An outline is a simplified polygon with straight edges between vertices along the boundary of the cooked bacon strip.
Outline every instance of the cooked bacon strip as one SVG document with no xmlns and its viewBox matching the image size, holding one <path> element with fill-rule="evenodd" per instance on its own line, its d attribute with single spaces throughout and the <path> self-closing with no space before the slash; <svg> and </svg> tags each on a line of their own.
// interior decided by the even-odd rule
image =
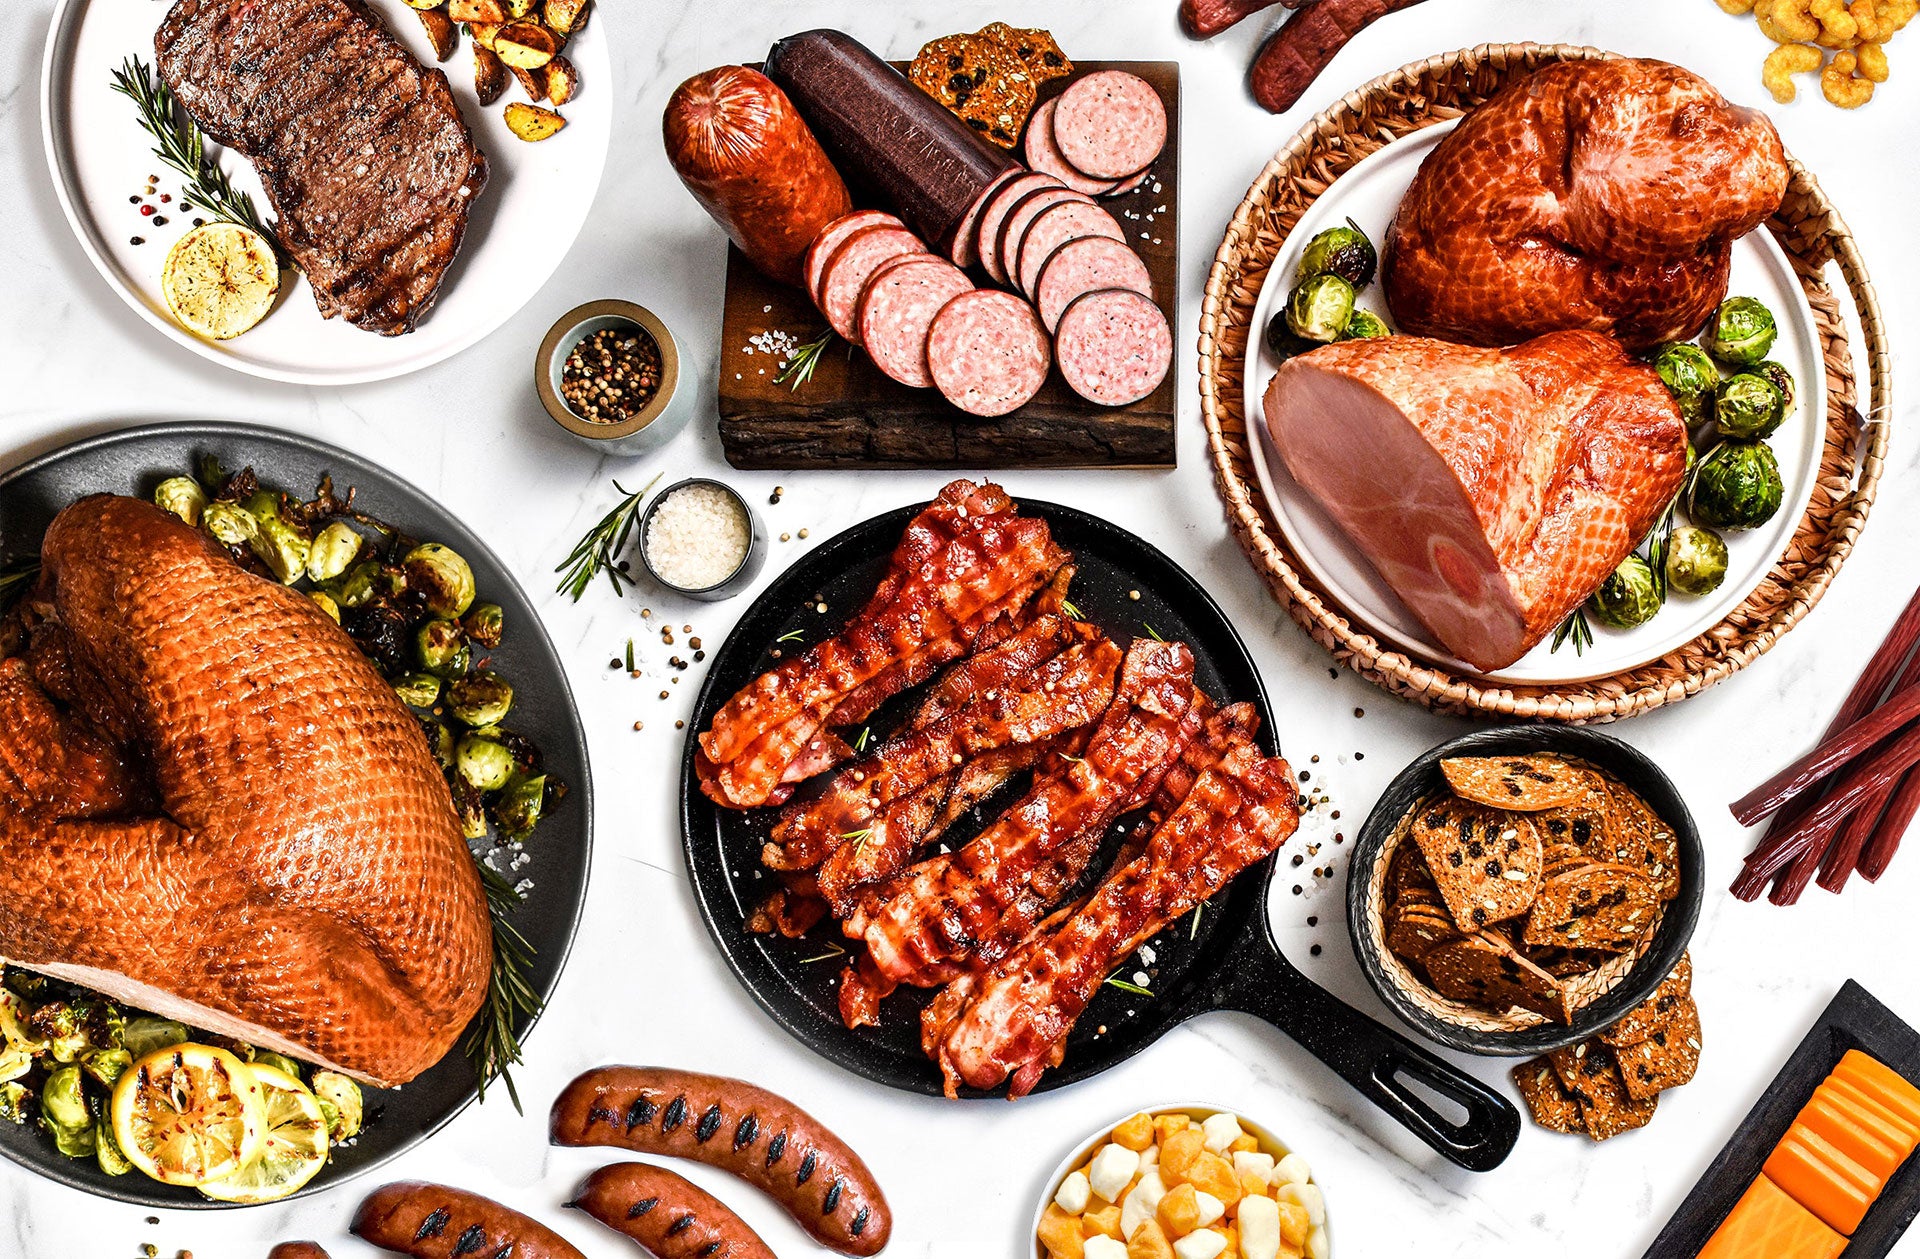
<svg viewBox="0 0 1920 1259">
<path fill-rule="evenodd" d="M 925 729 L 988 693 L 1004 688 L 1021 686 L 1026 676 L 1073 644 L 1098 642 L 1104 637 L 1096 627 L 1056 615 L 1040 615 L 995 645 L 978 647 L 972 655 L 947 669 L 927 688 L 907 722 L 907 731 Z"/>
<path fill-rule="evenodd" d="M 926 986 L 945 981 L 969 965 L 992 963 L 1019 944 L 1046 910 L 1075 883 L 1096 851 L 1108 825 L 1136 799 L 1149 795 L 1195 731 L 1183 721 L 1194 701 L 1193 656 L 1185 644 L 1140 640 L 1128 650 L 1115 696 L 1080 759 L 1039 777 L 1027 794 L 993 825 L 960 851 L 924 860 L 862 906 L 842 925 L 849 937 L 863 940 L 878 972 L 894 981 Z"/>
<path fill-rule="evenodd" d="M 791 771 L 847 697 L 892 666 L 920 657 L 925 673 L 896 669 L 888 686 L 863 691 L 869 712 L 888 696 L 927 677 L 940 664 L 925 651 L 929 643 L 948 643 L 957 657 L 998 617 L 1023 607 L 1067 560 L 1042 520 L 1018 517 L 1013 501 L 999 487 L 956 480 L 910 522 L 874 595 L 841 633 L 762 675 L 730 699 L 699 739 L 698 769 L 703 792 L 723 806 L 741 808 L 765 804 L 783 783 L 795 780 Z"/>
<path fill-rule="evenodd" d="M 1298 827 L 1298 798 L 1289 765 L 1282 759 L 1263 757 L 1249 741 L 1234 738 L 1218 764 L 1201 773 L 1176 811 L 1153 834 L 1144 853 L 1114 871 L 1081 909 L 980 978 L 967 979 L 964 1009 L 938 1044 L 938 1057 L 950 1096 L 962 1082 L 982 1089 L 1011 1079 L 1010 1096 L 1023 1096 L 1058 1058 L 1070 1030 L 1111 971 L 1150 938 L 1223 888 L 1235 875 L 1274 852 Z M 935 1003 L 950 1016 L 951 1003 Z"/>
</svg>

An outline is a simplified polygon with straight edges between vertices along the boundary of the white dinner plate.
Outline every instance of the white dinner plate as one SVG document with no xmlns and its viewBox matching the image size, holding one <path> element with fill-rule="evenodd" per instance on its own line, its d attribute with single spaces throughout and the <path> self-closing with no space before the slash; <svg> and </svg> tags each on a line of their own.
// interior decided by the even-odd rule
<svg viewBox="0 0 1920 1259">
<path fill-rule="evenodd" d="M 1300 254 L 1315 234 L 1352 218 L 1377 246 L 1383 245 L 1387 229 L 1423 159 L 1455 124 L 1448 121 L 1403 137 L 1355 165 L 1313 203 L 1283 245 L 1261 291 L 1248 341 L 1244 404 L 1257 435 L 1256 471 L 1267 502 L 1295 556 L 1354 622 L 1393 648 L 1461 674 L 1503 683 L 1535 685 L 1566 684 L 1607 677 L 1659 659 L 1713 627 L 1751 595 L 1790 542 L 1816 482 L 1824 440 L 1826 404 L 1824 366 L 1813 316 L 1787 257 L 1768 230 L 1757 230 L 1734 245 L 1729 293 L 1759 298 L 1777 316 L 1780 336 L 1770 356 L 1792 371 L 1799 397 L 1795 411 L 1770 440 L 1784 479 L 1783 507 L 1760 529 L 1722 531 L 1729 548 L 1729 571 L 1720 589 L 1704 598 L 1673 595 L 1654 620 L 1628 631 L 1593 623 L 1594 643 L 1579 655 L 1570 643 L 1553 653 L 1549 639 L 1507 668 L 1482 674 L 1438 646 L 1335 523 L 1290 476 L 1267 435 L 1261 397 L 1280 361 L 1265 347 L 1264 329 L 1285 302 Z M 1384 295 L 1378 278 L 1359 297 L 1358 305 L 1388 318 Z"/>
<path fill-rule="evenodd" d="M 561 110 L 569 125 L 537 145 L 516 139 L 503 122 L 506 102 L 526 99 L 517 82 L 493 107 L 481 108 L 473 89 L 471 41 L 464 32 L 443 68 L 478 145 L 489 156 L 490 178 L 472 214 L 464 242 L 434 305 L 411 334 L 389 338 L 320 316 L 304 277 L 296 277 L 274 311 L 254 329 L 225 343 L 201 339 L 175 323 L 160 292 L 159 273 L 170 245 L 191 226 L 192 213 L 176 214 L 182 178 L 157 162 L 132 101 L 112 90 L 110 74 L 129 54 L 154 63 L 153 34 L 170 7 L 166 0 L 61 0 L 49 28 L 42 75 L 42 126 L 48 161 L 64 212 L 96 269 L 127 304 L 166 336 L 209 360 L 258 377 L 301 384 L 344 385 L 398 377 L 440 362 L 481 340 L 515 314 L 550 278 L 575 240 L 598 190 L 609 141 L 614 88 L 603 13 L 567 44 L 566 55 L 580 71 L 581 94 Z M 436 64 L 421 24 L 402 0 L 368 0 L 392 31 L 426 66 Z M 264 218 L 272 214 L 251 165 L 237 154 L 214 150 L 238 189 L 250 193 Z M 170 222 L 156 229 L 129 198 L 142 193 L 150 173 L 175 201 L 157 208 Z"/>
</svg>

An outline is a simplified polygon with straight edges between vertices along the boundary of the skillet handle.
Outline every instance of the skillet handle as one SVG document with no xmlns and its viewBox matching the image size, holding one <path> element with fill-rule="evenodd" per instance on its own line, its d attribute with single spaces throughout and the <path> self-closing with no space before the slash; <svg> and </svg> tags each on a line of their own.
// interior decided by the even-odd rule
<svg viewBox="0 0 1920 1259">
<path fill-rule="evenodd" d="M 1516 1108 L 1492 1089 L 1352 1008 L 1306 978 L 1280 953 L 1263 914 L 1235 945 L 1226 965 L 1216 972 L 1224 978 L 1190 997 L 1182 1013 L 1185 1017 L 1221 1008 L 1250 1013 L 1287 1034 L 1438 1153 L 1467 1170 L 1483 1172 L 1497 1168 L 1514 1149 L 1521 1122 Z M 1409 1079 L 1454 1102 L 1467 1112 L 1465 1121 L 1453 1122 L 1408 1085 Z"/>
</svg>

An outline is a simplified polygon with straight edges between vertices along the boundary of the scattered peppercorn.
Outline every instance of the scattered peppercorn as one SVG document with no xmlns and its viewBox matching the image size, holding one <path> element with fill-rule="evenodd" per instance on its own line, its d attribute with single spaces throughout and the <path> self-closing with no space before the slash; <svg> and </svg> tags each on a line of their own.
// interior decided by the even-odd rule
<svg viewBox="0 0 1920 1259">
<path fill-rule="evenodd" d="M 145 243 L 144 238 L 139 236 L 134 236 L 130 238 L 130 244 L 134 246 L 139 246 Z"/>
<path fill-rule="evenodd" d="M 205 220 L 199 217 L 195 217 L 192 222 L 192 225 L 196 228 L 205 226 Z"/>
<path fill-rule="evenodd" d="M 591 423 L 618 424 L 633 418 L 654 398 L 661 380 L 661 356 L 659 346 L 645 329 L 636 327 L 604 328 L 582 339 L 568 354 L 562 366 L 561 394 L 571 412 Z"/>
<path fill-rule="evenodd" d="M 696 662 L 703 661 L 705 658 L 706 653 L 702 650 L 696 650 L 693 657 Z"/>
<path fill-rule="evenodd" d="M 683 729 L 685 725 L 684 720 L 675 720 L 675 729 Z"/>
<path fill-rule="evenodd" d="M 644 725 L 643 721 L 635 721 L 632 728 L 636 731 L 640 731 L 644 729 Z"/>
<path fill-rule="evenodd" d="M 154 226 L 165 226 L 169 220 L 164 216 L 156 216 L 153 220 Z"/>
<path fill-rule="evenodd" d="M 613 669 L 620 669 L 623 665 L 623 661 L 618 658 L 610 659 L 609 667 Z"/>
<path fill-rule="evenodd" d="M 1364 718 L 1365 715 L 1365 711 L 1363 707 L 1356 707 L 1354 710 L 1354 714 L 1355 718 Z"/>
<path fill-rule="evenodd" d="M 1295 854 L 1291 859 L 1291 864 L 1295 867 L 1302 865 L 1304 860 L 1303 856 L 1299 854 Z"/>
<path fill-rule="evenodd" d="M 791 540 L 791 535 L 786 532 L 782 532 L 779 537 L 779 540 L 784 543 Z"/>
<path fill-rule="evenodd" d="M 809 538 L 809 530 L 806 528 L 801 528 L 798 532 L 798 537 L 803 540 Z"/>
<path fill-rule="evenodd" d="M 137 205 L 141 203 L 142 199 L 140 195 L 136 194 L 130 196 L 129 199 L 130 203 Z"/>
<path fill-rule="evenodd" d="M 1322 946 L 1318 944 L 1312 944 L 1309 951 L 1311 956 L 1319 957 L 1322 953 Z"/>
<path fill-rule="evenodd" d="M 155 207 L 151 205 L 141 205 L 140 212 L 143 217 L 150 217 L 156 213 Z"/>
<path fill-rule="evenodd" d="M 666 690 L 662 690 L 659 694 L 659 699 L 664 700 L 668 699 L 670 692 Z"/>
<path fill-rule="evenodd" d="M 1308 927 L 1314 927 L 1318 925 L 1318 920 L 1317 916 L 1310 916 L 1306 919 Z"/>
</svg>

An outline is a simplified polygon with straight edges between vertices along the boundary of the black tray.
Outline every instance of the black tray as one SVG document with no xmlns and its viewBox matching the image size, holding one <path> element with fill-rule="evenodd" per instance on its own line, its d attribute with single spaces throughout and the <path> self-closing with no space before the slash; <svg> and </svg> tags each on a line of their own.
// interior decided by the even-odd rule
<svg viewBox="0 0 1920 1259">
<path fill-rule="evenodd" d="M 1645 1259 L 1690 1259 L 1705 1245 L 1755 1178 L 1799 1112 L 1849 1049 L 1862 1050 L 1915 1084 L 1920 1084 L 1920 1034 L 1854 981 L 1849 979 L 1819 1018 L 1645 1254 Z M 1849 1242 L 1843 1259 L 1879 1259 L 1892 1251 L 1920 1210 L 1920 1156 L 1913 1156 L 1895 1172 Z"/>
</svg>

